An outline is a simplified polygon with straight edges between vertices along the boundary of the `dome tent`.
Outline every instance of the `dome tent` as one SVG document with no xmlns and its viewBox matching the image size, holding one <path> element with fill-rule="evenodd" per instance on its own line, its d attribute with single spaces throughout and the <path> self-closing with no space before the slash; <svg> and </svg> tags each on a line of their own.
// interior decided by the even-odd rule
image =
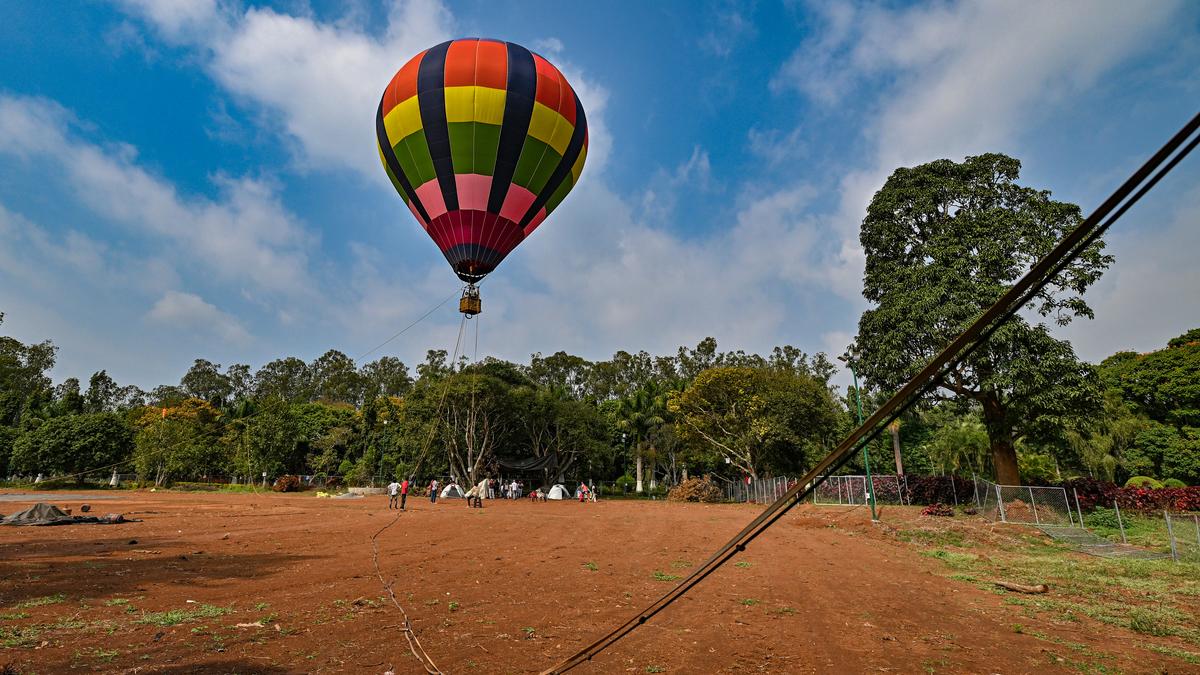
<svg viewBox="0 0 1200 675">
<path fill-rule="evenodd" d="M 463 498 L 464 496 L 463 489 L 455 483 L 450 483 L 444 487 L 440 494 L 440 498 Z"/>
<path fill-rule="evenodd" d="M 547 499 L 552 500 L 568 500 L 572 499 L 570 491 L 565 488 L 562 484 L 555 484 L 549 491 L 547 495 Z"/>
</svg>

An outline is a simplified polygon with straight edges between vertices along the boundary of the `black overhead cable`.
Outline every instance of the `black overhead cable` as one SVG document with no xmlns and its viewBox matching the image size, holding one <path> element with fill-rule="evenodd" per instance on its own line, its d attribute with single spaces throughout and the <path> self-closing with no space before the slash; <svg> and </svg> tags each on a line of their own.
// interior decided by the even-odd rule
<svg viewBox="0 0 1200 675">
<path fill-rule="evenodd" d="M 907 383 L 780 498 L 770 505 L 728 542 L 671 590 L 624 623 L 542 673 L 548 675 L 566 672 L 588 661 L 663 610 L 738 553 L 804 498 L 831 473 L 847 461 L 855 449 L 879 435 L 886 425 L 898 417 L 950 371 L 946 369 L 964 359 L 987 340 L 998 328 L 1030 301 L 1119 218 L 1180 162 L 1199 143 L 1200 115 L 1196 115 L 1089 216 L 1069 234 Z"/>
</svg>

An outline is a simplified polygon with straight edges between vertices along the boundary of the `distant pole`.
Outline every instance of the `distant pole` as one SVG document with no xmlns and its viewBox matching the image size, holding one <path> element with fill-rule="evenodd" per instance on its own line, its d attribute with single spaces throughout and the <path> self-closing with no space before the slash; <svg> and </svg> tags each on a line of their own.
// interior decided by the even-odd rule
<svg viewBox="0 0 1200 675">
<path fill-rule="evenodd" d="M 875 494 L 870 464 L 868 444 L 864 443 L 862 447 L 866 477 L 868 495 L 871 511 L 872 521 L 878 521 Z M 837 358 L 846 363 L 852 375 L 856 402 L 858 425 L 863 426 L 863 410 L 860 391 L 856 371 L 848 354 Z"/>
<path fill-rule="evenodd" d="M 1168 531 L 1171 555 L 1174 562 L 1178 562 L 1178 555 L 1169 511 L 1164 511 L 1164 515 Z"/>
<path fill-rule="evenodd" d="M 1118 502 L 1114 499 L 1114 508 L 1116 512 L 1117 517 L 1123 544 L 1128 544 L 1122 518 L 1120 511 Z"/>
</svg>

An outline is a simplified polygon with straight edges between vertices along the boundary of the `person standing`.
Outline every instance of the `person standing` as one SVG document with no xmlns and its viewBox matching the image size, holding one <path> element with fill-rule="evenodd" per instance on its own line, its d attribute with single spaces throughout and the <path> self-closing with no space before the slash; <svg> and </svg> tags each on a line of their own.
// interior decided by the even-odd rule
<svg viewBox="0 0 1200 675">
<path fill-rule="evenodd" d="M 405 510 L 405 503 L 409 487 L 409 481 L 406 477 L 400 485 L 400 510 Z"/>
<path fill-rule="evenodd" d="M 438 495 L 438 491 L 439 485 L 436 478 L 431 481 L 429 488 L 430 499 L 431 503 L 436 504 L 437 499 Z"/>
<path fill-rule="evenodd" d="M 393 480 L 387 487 L 389 498 L 389 504 L 388 506 L 389 510 L 397 507 L 397 503 L 401 486 L 400 484 Z"/>
</svg>

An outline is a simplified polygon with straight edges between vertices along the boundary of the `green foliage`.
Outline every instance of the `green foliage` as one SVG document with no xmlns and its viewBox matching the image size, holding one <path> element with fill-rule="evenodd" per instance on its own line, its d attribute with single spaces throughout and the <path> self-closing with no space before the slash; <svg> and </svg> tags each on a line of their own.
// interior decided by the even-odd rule
<svg viewBox="0 0 1200 675">
<path fill-rule="evenodd" d="M 169 408 L 148 407 L 141 410 L 134 419 L 138 430 L 135 437 L 134 463 L 140 477 L 160 486 L 178 478 L 195 478 L 208 474 L 221 472 L 228 464 L 228 448 L 219 442 L 222 425 L 222 413 L 206 401 L 195 398 L 188 398 Z"/>
<path fill-rule="evenodd" d="M 1136 487 L 1152 489 L 1160 489 L 1164 487 L 1161 482 L 1151 477 L 1143 476 L 1133 476 L 1125 482 L 1125 487 Z"/>
<path fill-rule="evenodd" d="M 1161 481 L 1164 488 L 1184 488 L 1188 487 L 1188 484 L 1181 480 L 1174 478 L 1168 478 Z"/>
<path fill-rule="evenodd" d="M 1096 528 L 1119 529 L 1120 525 L 1115 509 L 1101 507 L 1097 507 L 1089 514 L 1084 519 L 1088 528 Z"/>
<path fill-rule="evenodd" d="M 828 446 L 839 424 L 840 412 L 827 387 L 814 377 L 787 372 L 743 367 L 709 369 L 701 372 L 686 390 L 670 399 L 669 410 L 676 418 L 675 428 L 678 435 L 695 449 L 692 461 L 705 467 L 718 467 L 723 459 L 740 471 L 752 475 L 768 472 L 798 472 L 807 468 Z"/>
<path fill-rule="evenodd" d="M 1031 452 L 1018 452 L 1018 459 L 1019 470 L 1023 481 L 1028 484 L 1039 485 L 1045 485 L 1062 482 L 1053 458 L 1046 454 Z"/>
<path fill-rule="evenodd" d="M 20 436 L 13 445 L 10 461 L 12 470 L 28 474 L 43 473 L 48 475 L 77 473 L 91 468 L 107 466 L 127 459 L 134 448 L 133 430 L 122 415 L 111 413 L 94 413 L 48 419 L 35 429 Z"/>
<path fill-rule="evenodd" d="M 1169 341 L 1168 348 L 1142 355 L 1127 352 L 1117 354 L 1103 361 L 1101 365 L 1106 385 L 1120 392 L 1123 398 L 1154 421 L 1179 427 L 1200 427 L 1200 342 L 1194 338 L 1200 329 L 1196 329 Z"/>
<path fill-rule="evenodd" d="M 1052 200 L 1048 192 L 1017 185 L 1020 162 L 1000 154 L 985 154 L 956 163 L 946 159 L 895 171 L 871 202 L 859 236 L 867 257 L 863 294 L 874 305 L 861 316 L 855 354 L 860 376 L 883 390 L 895 390 L 946 345 L 1082 219 L 1078 206 Z M 1017 482 L 1016 437 L 1050 438 L 1063 433 L 1071 421 L 1095 415 L 1100 403 L 1098 380 L 1090 366 L 1078 361 L 1070 345 L 1052 337 L 1044 325 L 1031 326 L 1019 314 L 994 333 L 990 340 L 941 381 L 943 397 L 979 405 L 989 437 L 996 472 L 1001 482 Z M 1062 324 L 1079 315 L 1092 315 L 1081 296 L 1112 260 L 1101 254 L 1102 242 L 1097 242 L 1033 299 L 1034 309 Z"/>
</svg>

